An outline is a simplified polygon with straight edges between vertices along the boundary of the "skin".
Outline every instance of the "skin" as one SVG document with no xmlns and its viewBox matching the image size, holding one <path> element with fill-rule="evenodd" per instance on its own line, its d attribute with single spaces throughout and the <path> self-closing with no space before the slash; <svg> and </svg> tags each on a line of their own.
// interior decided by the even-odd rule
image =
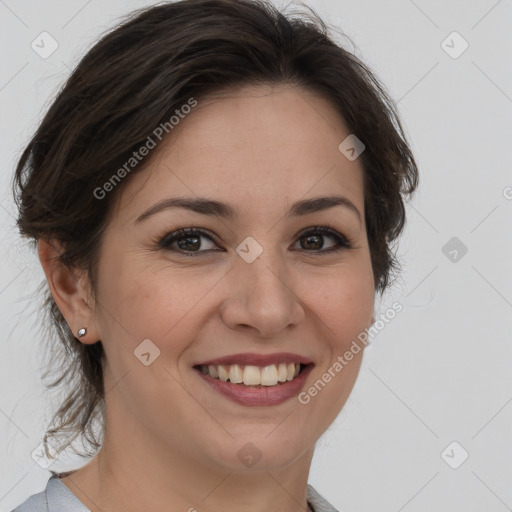
<svg viewBox="0 0 512 512">
<path fill-rule="evenodd" d="M 268 353 L 291 352 L 309 357 L 316 364 L 303 389 L 310 387 L 373 321 L 375 291 L 364 217 L 363 169 L 359 158 L 350 162 L 337 148 L 350 133 L 329 101 L 291 85 L 259 86 L 229 92 L 199 104 L 172 132 L 172 137 L 160 146 L 146 169 L 130 177 L 119 191 L 101 246 L 95 299 L 83 273 L 61 266 L 54 258 L 58 249 L 41 239 L 38 253 L 53 296 L 73 332 L 86 325 L 87 333 L 79 342 L 92 344 L 101 339 L 108 359 L 104 372 L 106 395 L 106 435 L 101 452 L 86 465 L 61 481 L 93 512 L 130 510 L 268 511 L 297 512 L 306 510 L 306 484 L 316 441 L 340 413 L 355 383 L 364 351 L 360 351 L 307 405 L 300 404 L 296 397 L 274 407 L 239 406 L 209 388 L 191 366 L 211 358 L 246 352 Z M 167 209 L 135 224 L 139 214 L 162 199 L 179 196 L 201 196 L 232 204 L 240 214 L 234 219 L 223 219 L 183 209 Z M 203 236 L 196 257 L 187 257 L 176 242 L 168 249 L 158 249 L 157 242 L 169 232 L 188 227 L 201 228 L 218 238 L 213 243 Z M 291 204 L 302 199 L 342 194 L 358 208 L 363 222 L 348 207 L 336 206 L 300 217 L 284 218 Z M 324 251 L 337 243 L 330 235 L 316 235 L 312 249 L 299 231 L 326 224 L 352 241 L 352 248 L 329 253 Z M 263 247 L 263 253 L 249 265 L 234 250 L 249 235 Z M 161 350 L 160 356 L 146 367 L 133 353 L 144 339 L 149 339 Z M 248 469 L 236 455 L 250 441 L 263 455 L 256 465 Z"/>
</svg>

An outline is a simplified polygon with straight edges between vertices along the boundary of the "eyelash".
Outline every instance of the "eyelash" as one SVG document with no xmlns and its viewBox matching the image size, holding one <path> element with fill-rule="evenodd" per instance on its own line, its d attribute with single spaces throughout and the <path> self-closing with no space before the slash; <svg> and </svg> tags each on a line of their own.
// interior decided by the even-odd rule
<svg viewBox="0 0 512 512">
<path fill-rule="evenodd" d="M 212 242 L 217 243 L 215 238 L 202 229 L 192 228 L 183 228 L 165 235 L 158 243 L 158 247 L 167 250 L 174 252 L 178 252 L 185 256 L 195 257 L 202 253 L 219 252 L 213 249 L 187 252 L 180 249 L 171 249 L 170 245 L 178 240 L 187 236 L 194 236 L 198 235 L 203 236 Z M 353 248 L 352 243 L 350 239 L 339 233 L 335 230 L 327 226 L 315 226 L 301 232 L 298 236 L 299 240 L 309 235 L 314 234 L 328 235 L 336 240 L 336 245 L 325 250 L 310 251 L 302 249 L 302 252 L 317 254 L 333 253 Z"/>
</svg>

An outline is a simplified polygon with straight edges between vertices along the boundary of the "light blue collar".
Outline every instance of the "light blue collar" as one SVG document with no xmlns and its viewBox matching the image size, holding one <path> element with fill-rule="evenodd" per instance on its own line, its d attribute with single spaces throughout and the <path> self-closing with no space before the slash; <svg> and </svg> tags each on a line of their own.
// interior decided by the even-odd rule
<svg viewBox="0 0 512 512">
<path fill-rule="evenodd" d="M 67 487 L 58 477 L 54 475 L 49 480 L 47 484 L 45 493 L 48 510 L 52 512 L 91 512 Z"/>
<path fill-rule="evenodd" d="M 53 475 L 49 480 L 46 487 L 45 494 L 48 510 L 52 512 L 91 512 L 70 490 L 60 479 L 57 475 Z M 314 512 L 339 512 L 326 501 L 312 486 L 308 484 L 307 491 L 308 501 Z"/>
</svg>

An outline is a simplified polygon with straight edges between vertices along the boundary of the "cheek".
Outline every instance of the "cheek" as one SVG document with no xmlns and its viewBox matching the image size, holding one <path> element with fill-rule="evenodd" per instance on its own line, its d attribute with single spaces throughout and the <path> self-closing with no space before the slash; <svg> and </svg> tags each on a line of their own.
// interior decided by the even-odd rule
<svg viewBox="0 0 512 512">
<path fill-rule="evenodd" d="M 195 277 L 190 270 L 181 272 L 179 270 L 164 266 L 156 268 L 135 259 L 113 259 L 104 262 L 99 287 L 99 319 L 101 335 L 114 347 L 125 350 L 127 345 L 133 350 L 145 339 L 149 339 L 162 351 L 180 353 L 183 349 L 179 341 L 190 339 L 200 322 L 190 322 L 190 313 L 200 314 L 201 302 L 205 295 L 214 285 L 218 277 L 203 275 Z"/>
<path fill-rule="evenodd" d="M 370 265 L 362 264 L 358 266 L 352 266 L 337 270 L 328 276 L 324 276 L 316 281 L 315 285 L 311 282 L 307 283 L 303 296 L 308 297 L 308 304 L 314 311 L 319 320 L 319 324 L 324 330 L 326 339 L 330 341 L 332 347 L 341 350 L 370 325 L 374 304 L 375 294 L 373 278 Z"/>
</svg>

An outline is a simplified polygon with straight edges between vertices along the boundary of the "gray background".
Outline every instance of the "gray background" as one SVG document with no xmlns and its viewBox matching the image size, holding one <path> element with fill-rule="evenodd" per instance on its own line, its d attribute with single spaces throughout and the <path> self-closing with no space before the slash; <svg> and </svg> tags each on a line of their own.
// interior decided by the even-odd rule
<svg viewBox="0 0 512 512">
<path fill-rule="evenodd" d="M 512 174 L 511 170 L 512 120 L 512 2 L 508 0 L 415 0 L 306 0 L 326 21 L 347 33 L 357 46 L 356 53 L 378 74 L 396 100 L 421 172 L 420 189 L 408 207 L 408 224 L 398 250 L 403 266 L 402 278 L 376 307 L 382 313 L 396 300 L 403 304 L 403 310 L 375 336 L 367 349 L 359 378 L 346 407 L 318 444 L 309 480 L 339 511 L 506 511 L 512 508 L 512 380 L 510 366 L 512 351 Z M 36 256 L 16 234 L 10 184 L 15 161 L 58 89 L 85 51 L 123 14 L 154 2 L 110 0 L 34 1 L 0 0 L 0 40 L 3 58 L 0 73 L 1 135 L 0 234 L 1 238 L 0 297 L 1 356 L 0 361 L 0 512 L 7 512 L 31 494 L 42 490 L 50 474 L 30 458 L 59 399 L 44 392 L 40 381 L 42 335 L 36 322 L 37 305 L 31 297 L 43 275 Z M 48 59 L 42 59 L 30 46 L 42 31 L 48 31 L 60 46 Z M 470 44 L 462 55 L 452 59 L 441 44 L 455 30 Z M 443 248 L 452 237 L 458 237 L 457 261 Z M 448 38 L 452 53 L 461 50 L 461 40 Z M 459 460 L 465 449 L 470 457 L 456 469 L 452 468 Z M 461 243 L 469 250 L 461 257 Z M 66 467 L 78 467 L 71 458 Z M 274 2 L 283 8 L 289 2 Z"/>
</svg>

